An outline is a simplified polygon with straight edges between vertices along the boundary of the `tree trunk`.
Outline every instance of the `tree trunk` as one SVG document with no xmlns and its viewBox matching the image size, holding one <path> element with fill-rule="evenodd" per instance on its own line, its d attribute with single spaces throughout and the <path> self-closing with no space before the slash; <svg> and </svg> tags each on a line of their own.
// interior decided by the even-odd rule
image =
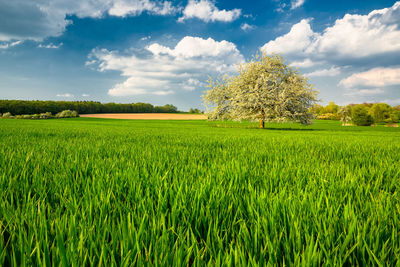
<svg viewBox="0 0 400 267">
<path fill-rule="evenodd" d="M 260 128 L 263 129 L 264 127 L 264 119 L 260 119 Z"/>
<path fill-rule="evenodd" d="M 262 111 L 260 115 L 260 121 L 259 119 L 260 125 L 259 127 L 262 129 L 264 129 L 264 111 Z"/>
</svg>

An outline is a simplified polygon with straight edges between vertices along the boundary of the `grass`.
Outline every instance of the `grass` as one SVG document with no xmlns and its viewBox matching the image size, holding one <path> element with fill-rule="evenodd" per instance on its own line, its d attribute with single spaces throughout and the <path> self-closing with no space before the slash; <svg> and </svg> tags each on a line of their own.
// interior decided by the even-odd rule
<svg viewBox="0 0 400 267">
<path fill-rule="evenodd" d="M 377 266 L 396 265 L 400 264 L 400 129 L 382 127 L 341 127 L 339 122 L 319 121 L 308 127 L 295 124 L 267 124 L 267 130 L 256 129 L 256 123 L 230 123 L 195 121 L 137 121 L 79 118 L 54 120 L 0 120 L 0 265 L 82 266 L 86 265 L 113 266 L 147 265 L 162 266 L 170 265 L 221 266 L 258 265 L 318 266 L 351 265 Z"/>
</svg>

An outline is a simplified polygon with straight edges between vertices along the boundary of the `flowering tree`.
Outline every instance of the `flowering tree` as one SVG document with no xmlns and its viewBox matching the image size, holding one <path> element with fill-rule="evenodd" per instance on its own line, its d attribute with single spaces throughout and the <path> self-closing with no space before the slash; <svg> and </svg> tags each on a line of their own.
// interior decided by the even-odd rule
<svg viewBox="0 0 400 267">
<path fill-rule="evenodd" d="M 209 119 L 255 120 L 259 120 L 260 124 L 260 128 L 264 128 L 264 121 L 296 121 L 306 125 L 311 123 L 312 115 L 309 110 L 316 100 L 317 93 L 309 83 L 307 79 L 296 70 L 284 64 L 282 57 L 278 55 L 267 56 L 267 54 L 257 55 L 249 62 L 239 66 L 239 75 L 230 77 L 226 76 L 215 81 L 210 78 L 208 82 L 209 89 L 203 97 L 208 111 Z"/>
</svg>

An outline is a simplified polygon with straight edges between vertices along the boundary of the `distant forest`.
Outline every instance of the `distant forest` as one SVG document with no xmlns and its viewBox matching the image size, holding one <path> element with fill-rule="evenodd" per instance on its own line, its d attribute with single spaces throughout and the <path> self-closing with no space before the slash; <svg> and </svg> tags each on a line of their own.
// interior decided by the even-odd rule
<svg viewBox="0 0 400 267">
<path fill-rule="evenodd" d="M 9 112 L 14 115 L 31 114 L 38 114 L 48 112 L 55 114 L 65 110 L 74 110 L 81 114 L 104 113 L 179 113 L 178 108 L 171 104 L 169 104 L 162 106 L 154 106 L 148 103 L 135 103 L 127 104 L 103 103 L 92 101 L 35 101 L 13 100 L 0 100 L 0 114 Z"/>
</svg>

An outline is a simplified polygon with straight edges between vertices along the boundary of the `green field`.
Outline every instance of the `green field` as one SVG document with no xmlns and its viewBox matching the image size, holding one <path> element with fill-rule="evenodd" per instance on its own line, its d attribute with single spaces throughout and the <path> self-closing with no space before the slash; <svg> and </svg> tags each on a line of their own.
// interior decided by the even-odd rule
<svg viewBox="0 0 400 267">
<path fill-rule="evenodd" d="M 338 121 L 319 121 L 308 127 L 295 124 L 268 124 L 264 130 L 256 129 L 257 123 L 223 123 L 200 121 L 136 121 L 79 118 L 52 120 L 0 120 L 0 266 L 9 265 L 73 266 L 94 265 L 113 266 L 145 265 L 164 266 L 200 265 L 219 266 L 268 265 L 310 266 L 327 265 L 399 266 L 400 260 L 400 128 L 372 127 L 342 127 Z"/>
</svg>

